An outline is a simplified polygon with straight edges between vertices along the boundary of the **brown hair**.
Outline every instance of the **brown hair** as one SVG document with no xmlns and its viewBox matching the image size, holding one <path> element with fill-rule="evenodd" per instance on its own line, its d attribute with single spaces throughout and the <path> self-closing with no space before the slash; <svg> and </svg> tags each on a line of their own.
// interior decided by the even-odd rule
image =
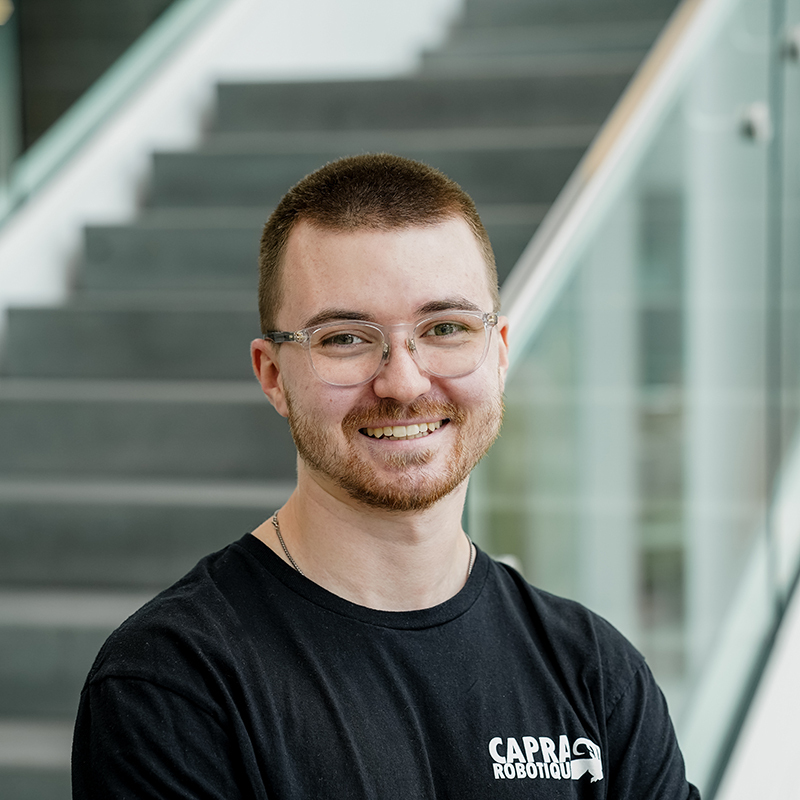
<svg viewBox="0 0 800 800">
<path fill-rule="evenodd" d="M 387 229 L 435 224 L 459 216 L 466 221 L 476 237 L 484 258 L 495 311 L 499 310 L 498 278 L 493 251 L 488 236 L 471 198 L 458 184 L 434 168 L 418 162 L 388 154 L 369 154 L 343 158 L 328 164 L 306 177 L 286 193 L 265 225 L 261 239 L 259 261 L 259 311 L 263 333 L 273 330 L 282 298 L 282 263 L 291 231 L 301 219 L 322 227 L 343 231 L 362 228 Z"/>
</svg>

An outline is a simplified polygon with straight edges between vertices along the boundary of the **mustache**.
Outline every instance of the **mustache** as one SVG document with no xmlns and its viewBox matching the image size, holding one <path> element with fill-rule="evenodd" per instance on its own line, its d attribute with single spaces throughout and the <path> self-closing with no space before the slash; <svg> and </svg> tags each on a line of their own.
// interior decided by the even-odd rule
<svg viewBox="0 0 800 800">
<path fill-rule="evenodd" d="M 420 418 L 435 420 L 446 418 L 457 423 L 464 421 L 464 413 L 459 407 L 452 403 L 438 402 L 428 398 L 421 398 L 408 405 L 400 403 L 391 398 L 380 398 L 377 402 L 351 410 L 343 419 L 342 424 L 343 428 L 354 430 L 369 427 L 374 427 L 377 423 L 381 423 Z"/>
</svg>

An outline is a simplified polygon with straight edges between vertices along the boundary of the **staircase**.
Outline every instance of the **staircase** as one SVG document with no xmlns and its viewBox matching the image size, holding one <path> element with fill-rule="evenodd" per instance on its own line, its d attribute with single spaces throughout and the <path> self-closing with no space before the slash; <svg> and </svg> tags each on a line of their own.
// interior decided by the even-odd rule
<svg viewBox="0 0 800 800">
<path fill-rule="evenodd" d="M 363 151 L 390 151 L 434 164 L 460 183 L 475 199 L 495 246 L 501 277 L 508 273 L 676 3 L 672 0 L 470 0 L 443 48 L 424 55 L 422 70 L 408 78 L 374 81 L 219 85 L 216 117 L 197 151 L 155 153 L 142 211 L 133 225 L 86 228 L 84 252 L 70 300 L 61 308 L 17 308 L 10 312 L 0 377 L 0 796 L 6 800 L 68 798 L 69 741 L 80 686 L 103 639 L 124 617 L 210 552 L 262 522 L 288 495 L 294 480 L 294 449 L 284 421 L 271 409 L 250 373 L 248 343 L 260 332 L 256 310 L 257 254 L 260 227 L 286 188 L 328 160 Z"/>
</svg>

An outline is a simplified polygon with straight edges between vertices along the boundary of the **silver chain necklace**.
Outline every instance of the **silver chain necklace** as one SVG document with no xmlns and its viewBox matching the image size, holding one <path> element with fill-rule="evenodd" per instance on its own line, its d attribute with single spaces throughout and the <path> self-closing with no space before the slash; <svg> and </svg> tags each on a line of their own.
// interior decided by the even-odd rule
<svg viewBox="0 0 800 800">
<path fill-rule="evenodd" d="M 278 520 L 277 513 L 275 513 L 272 518 L 272 522 L 278 538 L 283 550 L 289 561 L 294 568 L 299 574 L 304 576 L 303 572 L 293 558 L 288 549 L 282 536 Z"/>
<path fill-rule="evenodd" d="M 280 528 L 276 511 L 271 519 L 281 546 L 288 560 L 292 566 L 300 575 L 304 576 L 303 572 L 290 553 L 283 538 Z M 467 574 L 468 579 L 473 569 L 476 557 L 476 547 L 467 534 L 465 532 L 470 548 L 470 555 Z"/>
</svg>

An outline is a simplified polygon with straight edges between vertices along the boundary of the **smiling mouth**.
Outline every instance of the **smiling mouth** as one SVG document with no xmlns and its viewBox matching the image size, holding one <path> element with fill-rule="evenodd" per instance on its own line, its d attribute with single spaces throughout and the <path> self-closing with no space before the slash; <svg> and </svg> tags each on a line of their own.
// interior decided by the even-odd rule
<svg viewBox="0 0 800 800">
<path fill-rule="evenodd" d="M 360 433 L 373 438 L 392 440 L 407 440 L 421 438 L 428 435 L 449 422 L 448 418 L 434 422 L 422 423 L 416 424 L 379 427 L 369 427 L 360 429 Z"/>
</svg>

